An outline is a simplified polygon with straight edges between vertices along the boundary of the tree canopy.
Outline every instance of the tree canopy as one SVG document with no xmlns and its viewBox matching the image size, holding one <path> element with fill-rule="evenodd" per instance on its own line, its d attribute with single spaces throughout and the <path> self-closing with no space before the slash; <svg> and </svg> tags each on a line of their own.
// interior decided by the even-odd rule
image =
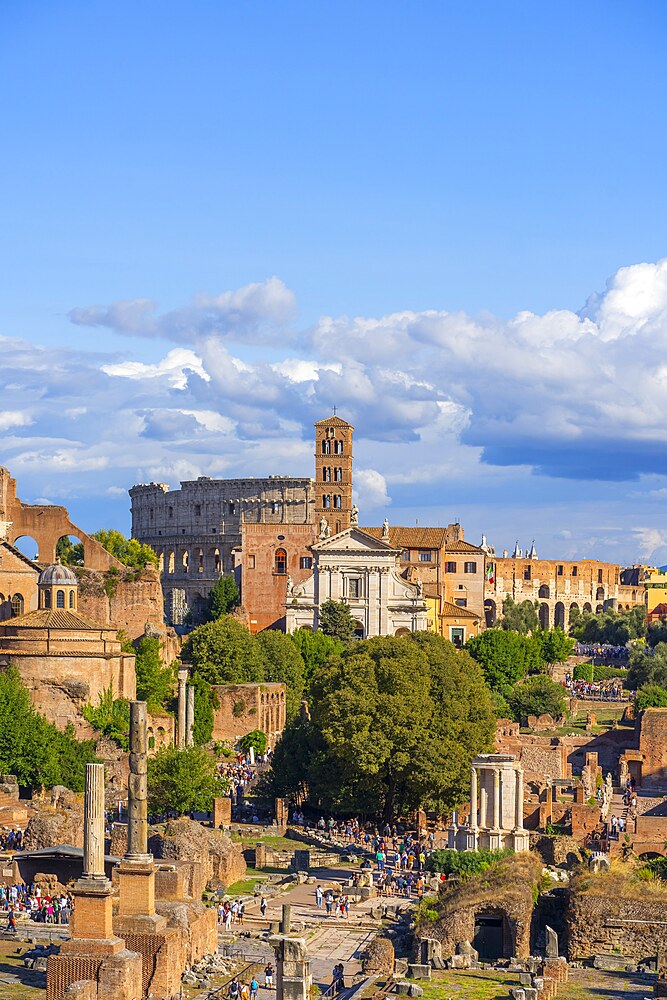
<svg viewBox="0 0 667 1000">
<path fill-rule="evenodd" d="M 640 604 L 628 611 L 617 612 L 610 609 L 596 614 L 584 612 L 575 615 L 571 618 L 570 631 L 573 637 L 581 642 L 617 645 L 625 645 L 629 640 L 646 636 L 647 632 L 645 608 Z"/>
<path fill-rule="evenodd" d="M 55 551 L 56 557 L 62 564 L 70 566 L 83 566 L 84 562 L 84 548 L 83 543 L 79 542 L 72 543 L 70 536 L 63 536 L 58 540 Z"/>
<path fill-rule="evenodd" d="M 18 670 L 12 666 L 0 672 L 0 773 L 15 774 L 20 786 L 33 789 L 42 786 L 49 788 L 60 783 L 75 791 L 83 790 L 86 763 L 95 762 L 94 741 L 77 741 L 71 722 L 64 732 L 38 714 L 32 704 L 28 690 L 22 682 Z"/>
<path fill-rule="evenodd" d="M 245 626 L 233 617 L 226 615 L 198 627 L 189 636 L 183 648 L 182 658 L 192 664 L 193 670 L 211 684 L 258 682 L 264 680 L 264 660 L 260 646 Z"/>
<path fill-rule="evenodd" d="M 516 684 L 510 697 L 510 704 L 515 721 L 520 721 L 530 715 L 538 716 L 544 714 L 549 714 L 556 717 L 562 714 L 565 709 L 564 687 L 543 675 L 536 675 L 525 679 L 522 683 Z"/>
<path fill-rule="evenodd" d="M 512 686 L 527 673 L 541 669 L 545 663 L 540 640 L 516 632 L 497 629 L 489 629 L 467 641 L 466 650 L 481 666 L 486 682 L 493 689 L 508 699 Z"/>
<path fill-rule="evenodd" d="M 636 714 L 647 708 L 654 707 L 658 707 L 662 708 L 667 707 L 667 689 L 655 684 L 647 684 L 640 689 L 637 693 L 634 702 L 634 709 Z"/>
<path fill-rule="evenodd" d="M 349 606 L 344 602 L 329 600 L 322 603 L 319 609 L 319 629 L 326 636 L 332 637 L 343 642 L 349 642 L 354 636 L 358 626 L 352 616 Z"/>
<path fill-rule="evenodd" d="M 147 701 L 148 711 L 155 711 L 166 706 L 172 696 L 176 677 L 176 664 L 165 666 L 160 655 L 160 641 L 156 638 L 144 636 L 138 642 L 135 653 L 135 660 L 137 699 Z"/>
<path fill-rule="evenodd" d="M 209 621 L 214 621 L 222 616 L 228 614 L 240 605 L 240 596 L 238 587 L 234 578 L 229 575 L 221 575 L 213 586 L 209 594 L 207 614 Z"/>
<path fill-rule="evenodd" d="M 575 647 L 575 640 L 569 636 L 560 628 L 557 627 L 550 630 L 539 630 L 535 633 L 535 637 L 540 644 L 542 657 L 545 663 L 551 665 L 558 663 L 565 662 L 573 652 Z"/>
<path fill-rule="evenodd" d="M 82 707 L 82 715 L 98 732 L 115 740 L 121 748 L 127 751 L 129 746 L 130 709 L 128 700 L 123 698 L 114 699 L 112 686 L 111 685 L 99 695 L 99 703 L 95 707 L 91 702 Z"/>
<path fill-rule="evenodd" d="M 317 807 L 376 813 L 389 817 L 422 804 L 453 805 L 465 796 L 472 756 L 491 747 L 495 720 L 489 694 L 479 666 L 466 654 L 438 636 L 417 633 L 407 637 L 378 637 L 358 642 L 316 667 L 311 684 L 312 720 L 293 719 L 275 750 L 272 771 L 273 788 L 287 795 L 307 788 L 311 803 Z"/>
<path fill-rule="evenodd" d="M 303 657 L 289 636 L 284 633 L 273 630 L 267 630 L 256 635 L 256 639 L 264 659 L 264 680 L 270 682 L 283 682 L 286 686 L 286 718 L 292 718 L 298 710 L 304 693 L 305 683 L 305 667 Z"/>
<path fill-rule="evenodd" d="M 194 746 L 183 749 L 171 746 L 161 748 L 148 762 L 148 803 L 150 812 L 159 814 L 173 810 L 180 814 L 186 814 L 195 811 L 211 811 L 214 797 L 224 792 L 224 784 L 216 773 L 215 762 L 201 746 Z"/>
<path fill-rule="evenodd" d="M 133 538 L 128 539 L 120 532 L 114 529 L 100 529 L 92 536 L 112 555 L 126 566 L 136 569 L 142 569 L 149 564 L 157 566 L 159 561 L 157 555 L 151 547 Z"/>
<path fill-rule="evenodd" d="M 659 643 L 651 650 L 636 648 L 631 650 L 626 685 L 631 690 L 637 690 L 649 685 L 657 686 L 661 688 L 667 688 L 667 643 Z"/>
<path fill-rule="evenodd" d="M 294 631 L 289 637 L 299 651 L 303 659 L 306 682 L 310 680 L 316 668 L 322 665 L 332 656 L 339 655 L 345 647 L 343 642 L 319 630 L 315 631 L 303 628 Z"/>
<path fill-rule="evenodd" d="M 539 626 L 537 604 L 528 600 L 518 603 L 508 596 L 503 602 L 502 610 L 503 614 L 498 623 L 504 630 L 513 631 L 523 634 L 535 631 Z"/>
</svg>

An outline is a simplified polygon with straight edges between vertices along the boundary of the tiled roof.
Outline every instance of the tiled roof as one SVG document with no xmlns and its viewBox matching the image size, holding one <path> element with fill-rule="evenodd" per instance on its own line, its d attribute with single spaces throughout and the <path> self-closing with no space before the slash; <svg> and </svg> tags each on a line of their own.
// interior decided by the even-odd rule
<svg viewBox="0 0 667 1000">
<path fill-rule="evenodd" d="M 484 550 L 479 547 L 462 540 L 451 542 L 446 544 L 446 549 L 447 553 L 455 553 L 459 552 L 464 553 L 474 553 L 484 555 Z"/>
<path fill-rule="evenodd" d="M 348 422 L 335 415 L 334 415 L 319 421 L 314 424 L 315 427 L 323 426 L 344 427 L 348 428 L 353 426 Z"/>
<path fill-rule="evenodd" d="M 85 631 L 113 631 L 106 626 L 87 620 L 76 613 L 65 609 L 39 609 L 23 615 L 5 620 L 2 624 L 10 627 L 29 628 L 37 628 Z"/>
<path fill-rule="evenodd" d="M 446 617 L 458 617 L 473 618 L 477 620 L 481 620 L 481 615 L 474 613 L 467 608 L 458 606 L 448 601 L 443 601 L 441 607 L 440 615 Z"/>
<path fill-rule="evenodd" d="M 648 614 L 653 615 L 667 616 L 667 603 L 658 603 Z"/>
<path fill-rule="evenodd" d="M 430 528 L 389 526 L 389 543 L 396 548 L 422 548 L 439 549 L 446 545 L 446 528 Z M 360 530 L 376 538 L 382 538 L 382 527 L 365 527 Z"/>
</svg>

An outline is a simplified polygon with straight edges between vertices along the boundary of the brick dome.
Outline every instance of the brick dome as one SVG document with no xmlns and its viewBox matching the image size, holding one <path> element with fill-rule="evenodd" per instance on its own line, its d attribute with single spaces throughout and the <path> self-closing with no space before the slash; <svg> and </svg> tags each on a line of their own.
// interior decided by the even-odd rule
<svg viewBox="0 0 667 1000">
<path fill-rule="evenodd" d="M 38 581 L 38 586 L 57 586 L 61 585 L 68 586 L 77 586 L 78 582 L 75 574 L 71 568 L 60 563 L 56 563 L 45 568 L 40 575 Z"/>
</svg>

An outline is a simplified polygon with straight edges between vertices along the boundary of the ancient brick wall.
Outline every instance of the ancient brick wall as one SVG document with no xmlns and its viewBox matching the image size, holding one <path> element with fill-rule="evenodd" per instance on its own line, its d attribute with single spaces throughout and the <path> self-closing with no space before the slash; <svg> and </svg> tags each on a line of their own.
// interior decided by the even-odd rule
<svg viewBox="0 0 667 1000">
<path fill-rule="evenodd" d="M 161 636 L 166 632 L 164 624 L 164 601 L 158 570 L 152 567 L 148 567 L 139 574 L 124 568 L 117 574 L 102 573 L 75 567 L 79 583 L 78 606 L 80 614 L 89 619 L 124 631 L 130 640 L 144 636 L 147 625 L 157 629 Z"/>
<path fill-rule="evenodd" d="M 580 961 L 592 958 L 597 953 L 613 954 L 615 950 L 626 957 L 638 961 L 649 958 L 653 958 L 667 947 L 667 923 L 665 919 L 667 896 L 652 898 L 646 895 L 635 898 L 624 898 L 618 893 L 611 895 L 597 895 L 574 891 L 569 896 L 567 919 L 567 956 L 569 961 Z"/>
<path fill-rule="evenodd" d="M 281 733 L 286 723 L 285 694 L 285 684 L 271 683 L 256 684 L 246 683 L 233 685 L 213 685 L 218 698 L 219 706 L 214 713 L 213 739 L 235 742 L 251 731 L 259 729 L 268 734 Z"/>
<path fill-rule="evenodd" d="M 654 708 L 645 710 L 641 715 L 638 722 L 639 732 L 639 749 L 642 755 L 642 773 L 641 784 L 643 788 L 667 787 L 667 709 Z"/>
</svg>

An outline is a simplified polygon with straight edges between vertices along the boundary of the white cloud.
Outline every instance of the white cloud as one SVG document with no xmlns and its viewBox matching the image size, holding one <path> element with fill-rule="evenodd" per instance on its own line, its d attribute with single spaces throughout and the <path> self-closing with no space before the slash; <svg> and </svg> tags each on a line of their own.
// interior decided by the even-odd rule
<svg viewBox="0 0 667 1000">
<path fill-rule="evenodd" d="M 19 411 L 0 411 L 0 431 L 5 431 L 14 428 L 29 426 L 33 422 L 28 415 Z"/>
<path fill-rule="evenodd" d="M 106 374 L 113 377 L 137 380 L 156 379 L 165 379 L 169 385 L 176 389 L 185 389 L 188 381 L 188 373 L 196 374 L 205 381 L 210 381 L 210 377 L 205 370 L 200 357 L 192 351 L 184 349 L 173 349 L 166 355 L 164 359 L 156 364 L 148 364 L 129 360 L 116 363 L 102 365 L 101 370 Z"/>
<path fill-rule="evenodd" d="M 384 476 L 378 470 L 357 468 L 354 473 L 355 493 L 362 517 L 365 508 L 376 509 L 392 503 L 387 491 L 387 483 Z"/>
</svg>

